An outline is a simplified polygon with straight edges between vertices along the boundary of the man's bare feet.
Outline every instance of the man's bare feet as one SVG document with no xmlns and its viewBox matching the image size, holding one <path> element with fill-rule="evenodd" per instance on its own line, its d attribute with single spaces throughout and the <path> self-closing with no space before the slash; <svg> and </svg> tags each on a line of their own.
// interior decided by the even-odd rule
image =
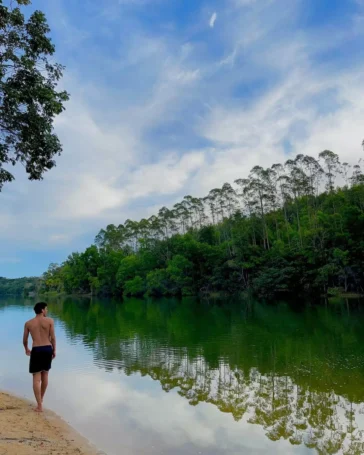
<svg viewBox="0 0 364 455">
<path fill-rule="evenodd" d="M 34 409 L 35 412 L 40 412 L 38 413 L 43 412 L 43 409 L 41 404 L 39 407 L 39 405 L 35 408 Z"/>
</svg>

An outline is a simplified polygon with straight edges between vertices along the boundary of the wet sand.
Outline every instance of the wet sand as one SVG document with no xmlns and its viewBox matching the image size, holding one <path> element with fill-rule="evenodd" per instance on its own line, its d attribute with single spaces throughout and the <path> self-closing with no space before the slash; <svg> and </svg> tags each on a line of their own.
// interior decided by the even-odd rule
<svg viewBox="0 0 364 455">
<path fill-rule="evenodd" d="M 46 410 L 42 413 L 38 413 L 33 410 L 35 406 L 26 400 L 15 397 L 6 393 L 0 392 L 0 455 L 102 455 L 103 453 L 94 448 L 89 442 L 70 427 L 59 417 L 51 411 Z"/>
</svg>

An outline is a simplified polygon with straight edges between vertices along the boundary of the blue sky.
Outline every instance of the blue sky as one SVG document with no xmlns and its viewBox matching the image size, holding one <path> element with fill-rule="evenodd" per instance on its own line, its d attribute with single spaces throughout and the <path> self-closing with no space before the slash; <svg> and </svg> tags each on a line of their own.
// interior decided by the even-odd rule
<svg viewBox="0 0 364 455">
<path fill-rule="evenodd" d="M 171 206 L 187 194 L 203 196 L 211 189 L 245 176 L 255 164 L 268 166 L 298 153 L 316 155 L 325 148 L 333 150 L 349 163 L 356 163 L 363 153 L 360 145 L 364 135 L 364 0 L 232 0 L 207 1 L 193 0 L 34 0 L 32 8 L 45 10 L 57 49 L 56 59 L 67 67 L 62 84 L 72 95 L 66 111 L 56 120 L 56 130 L 64 146 L 64 153 L 57 159 L 57 166 L 40 182 L 29 182 L 21 169 L 16 167 L 16 181 L 6 186 L 0 196 L 0 276 L 12 277 L 41 274 L 51 262 L 62 262 L 70 252 L 83 249 L 92 242 L 99 229 L 111 223 L 151 216 L 163 205 Z"/>
</svg>

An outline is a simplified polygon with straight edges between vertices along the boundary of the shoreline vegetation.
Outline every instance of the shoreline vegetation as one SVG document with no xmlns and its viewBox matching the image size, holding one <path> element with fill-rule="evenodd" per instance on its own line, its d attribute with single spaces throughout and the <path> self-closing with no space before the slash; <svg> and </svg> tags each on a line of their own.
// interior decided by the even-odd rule
<svg viewBox="0 0 364 455">
<path fill-rule="evenodd" d="M 8 455 L 49 455 L 62 453 L 62 455 L 101 455 L 101 452 L 95 448 L 83 437 L 73 429 L 61 418 L 52 412 L 47 410 L 40 414 L 33 412 L 34 405 L 27 400 L 15 396 L 6 392 L 0 391 L 0 453 L 5 453 Z"/>
<path fill-rule="evenodd" d="M 118 226 L 111 224 L 98 233 L 93 244 L 83 252 L 74 252 L 61 264 L 51 264 L 46 272 L 30 286 L 34 294 L 51 295 L 82 295 L 122 297 L 138 297 L 235 295 L 247 293 L 263 299 L 291 297 L 317 299 L 323 297 L 354 296 L 361 297 L 364 293 L 364 177 L 359 164 L 353 166 L 340 162 L 339 156 L 328 149 L 319 154 L 318 159 L 303 155 L 266 169 L 256 165 L 247 177 L 211 190 L 205 198 L 186 196 L 171 208 L 162 207 L 156 216 L 138 221 L 128 220 Z"/>
<path fill-rule="evenodd" d="M 73 298 L 77 299 L 81 298 L 90 299 L 97 297 L 115 298 L 115 296 L 101 296 L 90 293 L 78 293 L 68 294 L 64 292 L 50 291 L 39 293 L 32 293 L 31 295 L 17 294 L 7 294 L 5 295 L 0 293 L 0 299 L 7 297 L 15 298 L 22 297 L 41 300 L 48 299 L 60 299 L 58 298 L 66 299 Z M 240 301 L 242 301 L 254 299 L 254 295 L 247 292 L 244 292 L 236 294 L 232 294 L 217 292 L 212 292 L 197 296 L 173 296 L 178 298 L 189 297 L 194 297 L 206 301 L 218 301 L 222 299 L 226 299 L 230 300 L 235 297 Z M 349 292 L 347 293 L 339 291 L 330 295 L 324 295 L 316 296 L 315 301 L 324 302 L 324 301 L 337 303 L 338 301 L 343 303 L 348 300 L 360 300 L 364 299 L 364 293 L 359 293 Z M 120 301 L 130 300 L 129 299 L 134 296 L 120 296 Z M 148 299 L 153 296 L 144 295 L 142 296 L 137 296 L 135 297 Z M 291 300 L 292 295 L 289 295 L 288 301 Z M 305 300 L 302 296 L 301 301 Z"/>
</svg>

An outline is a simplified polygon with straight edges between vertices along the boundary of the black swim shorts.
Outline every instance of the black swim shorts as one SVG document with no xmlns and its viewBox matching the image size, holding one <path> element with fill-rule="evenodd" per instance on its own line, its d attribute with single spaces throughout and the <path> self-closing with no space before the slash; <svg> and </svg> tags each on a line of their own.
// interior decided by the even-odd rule
<svg viewBox="0 0 364 455">
<path fill-rule="evenodd" d="M 39 372 L 48 371 L 51 369 L 52 358 L 53 354 L 53 350 L 52 346 L 48 345 L 48 346 L 33 347 L 30 357 L 29 369 L 29 373 L 34 374 Z"/>
</svg>

